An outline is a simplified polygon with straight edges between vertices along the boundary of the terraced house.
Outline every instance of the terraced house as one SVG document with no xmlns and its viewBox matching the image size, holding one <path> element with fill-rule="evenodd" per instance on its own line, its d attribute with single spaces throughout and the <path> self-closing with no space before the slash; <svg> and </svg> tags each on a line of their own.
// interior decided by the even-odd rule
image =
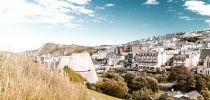
<svg viewBox="0 0 210 100">
<path fill-rule="evenodd" d="M 140 52 L 136 54 L 135 57 L 135 62 L 138 63 L 138 67 L 141 69 L 155 70 L 156 69 L 161 67 L 161 65 L 164 65 L 166 61 L 166 53 L 164 52 Z"/>
</svg>

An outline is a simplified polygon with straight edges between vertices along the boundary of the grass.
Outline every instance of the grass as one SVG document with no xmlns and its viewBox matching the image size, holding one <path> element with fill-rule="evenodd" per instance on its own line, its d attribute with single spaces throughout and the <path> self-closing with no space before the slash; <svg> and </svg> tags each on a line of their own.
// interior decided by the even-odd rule
<svg viewBox="0 0 210 100">
<path fill-rule="evenodd" d="M 154 98 L 157 99 L 161 96 L 159 95 L 166 93 L 164 91 L 160 90 L 159 91 L 157 94 L 156 92 Z"/>
<path fill-rule="evenodd" d="M 68 78 L 58 71 L 50 71 L 46 69 L 45 65 L 39 63 L 35 59 L 20 55 L 7 52 L 0 52 L 0 91 L 0 100 L 88 100 L 88 95 L 86 90 L 86 86 L 83 84 L 76 83 L 72 82 L 70 82 Z"/>
<path fill-rule="evenodd" d="M 97 92 L 93 90 L 88 89 L 87 91 L 91 94 L 89 95 L 93 97 L 97 100 L 121 100 L 123 99 L 116 98 L 102 93 Z"/>
</svg>

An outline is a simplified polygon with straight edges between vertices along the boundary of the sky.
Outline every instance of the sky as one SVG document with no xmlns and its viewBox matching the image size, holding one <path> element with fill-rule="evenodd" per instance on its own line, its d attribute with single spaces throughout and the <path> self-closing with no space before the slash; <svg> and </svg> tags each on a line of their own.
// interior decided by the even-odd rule
<svg viewBox="0 0 210 100">
<path fill-rule="evenodd" d="M 38 49 L 42 44 L 49 42 L 60 44 L 76 44 L 89 46 L 102 45 L 114 45 L 121 44 L 140 39 L 177 32 L 186 31 L 192 31 L 200 29 L 210 29 L 210 0 L 0 0 L 0 50 L 9 50 L 13 52 L 19 52 L 21 51 Z"/>
</svg>

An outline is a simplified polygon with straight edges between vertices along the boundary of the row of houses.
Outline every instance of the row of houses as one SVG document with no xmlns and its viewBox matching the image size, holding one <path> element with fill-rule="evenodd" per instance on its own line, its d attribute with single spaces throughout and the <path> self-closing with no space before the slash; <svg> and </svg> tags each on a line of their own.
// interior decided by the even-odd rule
<svg viewBox="0 0 210 100">
<path fill-rule="evenodd" d="M 112 55 L 106 55 L 111 52 L 101 51 L 100 51 L 95 54 L 91 55 L 93 59 L 102 59 L 107 58 L 107 63 L 105 63 L 109 66 L 122 65 L 122 67 L 128 67 L 126 68 L 136 67 L 139 69 L 146 69 L 150 70 L 163 69 L 169 70 L 172 66 L 177 66 L 182 65 L 186 66 L 190 71 L 190 69 L 194 69 L 194 71 L 196 67 L 196 73 L 199 73 L 210 74 L 210 49 L 199 49 L 195 48 L 191 49 L 186 49 L 185 53 L 176 48 L 149 48 L 149 51 L 141 50 L 140 46 L 134 45 L 126 45 L 122 46 L 123 45 L 114 48 L 112 52 Z"/>
</svg>

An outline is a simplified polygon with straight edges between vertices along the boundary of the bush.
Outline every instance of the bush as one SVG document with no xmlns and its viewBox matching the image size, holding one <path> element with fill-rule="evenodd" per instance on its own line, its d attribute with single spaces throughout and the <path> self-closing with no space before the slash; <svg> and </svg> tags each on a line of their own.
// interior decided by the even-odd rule
<svg viewBox="0 0 210 100">
<path fill-rule="evenodd" d="M 159 83 L 166 83 L 167 81 L 167 77 L 169 76 L 165 73 L 162 74 L 158 76 L 154 76 L 154 78 L 158 80 Z"/>
<path fill-rule="evenodd" d="M 85 82 L 85 80 L 81 75 L 77 73 L 67 66 L 65 66 L 64 69 L 64 73 L 69 77 L 70 81 L 74 82 L 83 83 Z"/>
<path fill-rule="evenodd" d="M 145 88 L 141 88 L 143 89 L 133 92 L 132 96 L 132 100 L 153 100 L 150 98 L 153 93 L 150 89 Z"/>
<path fill-rule="evenodd" d="M 96 88 L 95 84 L 87 82 L 86 84 L 87 88 L 92 90 L 96 90 Z"/>
<path fill-rule="evenodd" d="M 104 88 L 103 93 L 116 97 L 121 98 L 126 95 L 126 94 L 128 90 L 127 84 L 124 82 L 120 81 L 116 81 L 109 79 L 108 79 L 104 82 L 103 86 Z"/>
<path fill-rule="evenodd" d="M 147 78 L 148 86 L 147 84 L 148 89 L 151 89 L 153 91 L 151 92 L 155 92 L 154 93 L 159 91 L 159 87 L 158 82 L 156 79 L 152 78 Z"/>
<path fill-rule="evenodd" d="M 209 92 L 208 88 L 206 88 L 202 90 L 201 91 L 202 96 L 203 94 L 204 100 L 210 100 L 210 90 Z"/>
<path fill-rule="evenodd" d="M 105 77 L 109 79 L 112 79 L 116 81 L 124 81 L 124 78 L 115 73 L 107 73 Z"/>
<path fill-rule="evenodd" d="M 210 89 L 210 76 L 208 75 L 200 74 L 196 74 L 195 73 L 194 78 L 196 81 L 196 85 L 195 89 L 198 91 L 204 90 L 205 88 Z"/>
<path fill-rule="evenodd" d="M 97 83 L 93 86 L 95 86 L 95 90 L 102 93 L 116 97 L 120 98 L 124 97 L 127 93 L 128 89 L 126 82 L 124 82 L 124 79 L 120 76 L 117 74 L 112 73 L 108 73 L 104 76 L 106 77 L 101 81 L 95 82 Z M 91 85 L 90 82 L 89 84 L 88 82 L 87 87 L 89 87 L 90 89 Z"/>
<path fill-rule="evenodd" d="M 153 93 L 154 91 L 154 93 L 159 91 L 159 87 L 158 82 L 156 79 L 150 77 L 142 76 L 136 76 L 138 75 L 127 73 L 129 74 L 127 74 L 124 76 L 125 80 L 128 84 L 128 86 L 129 90 L 130 88 L 129 93 L 133 93 L 131 92 L 136 91 L 143 89 L 145 87 L 148 89 L 152 90 Z"/>
</svg>

